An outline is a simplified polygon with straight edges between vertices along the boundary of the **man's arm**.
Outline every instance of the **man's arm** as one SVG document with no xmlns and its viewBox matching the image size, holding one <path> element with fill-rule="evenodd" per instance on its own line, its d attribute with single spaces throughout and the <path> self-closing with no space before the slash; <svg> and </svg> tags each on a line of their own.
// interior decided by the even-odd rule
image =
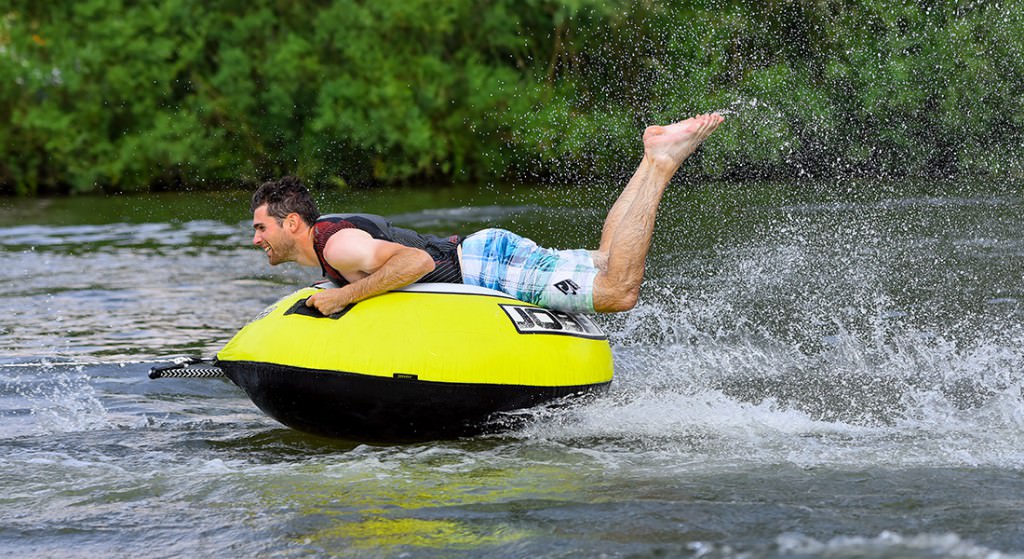
<svg viewBox="0 0 1024 559">
<path fill-rule="evenodd" d="M 347 305 L 412 283 L 434 269 L 435 263 L 428 253 L 422 250 L 387 241 L 374 239 L 367 233 L 358 229 L 345 229 L 331 236 L 324 250 L 324 259 L 351 282 L 347 286 L 322 290 L 310 297 L 306 304 L 317 309 L 323 314 L 328 315 L 339 311 Z"/>
</svg>

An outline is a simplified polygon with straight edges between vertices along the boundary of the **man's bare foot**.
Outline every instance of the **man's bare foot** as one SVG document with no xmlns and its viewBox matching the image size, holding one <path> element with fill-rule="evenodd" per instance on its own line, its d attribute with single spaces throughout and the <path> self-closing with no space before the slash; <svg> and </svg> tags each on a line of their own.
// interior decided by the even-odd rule
<svg viewBox="0 0 1024 559">
<path fill-rule="evenodd" d="M 643 135 L 646 156 L 654 162 L 672 166 L 677 169 L 717 127 L 723 122 L 724 118 L 717 114 L 703 114 L 666 126 L 651 126 L 646 129 Z"/>
</svg>

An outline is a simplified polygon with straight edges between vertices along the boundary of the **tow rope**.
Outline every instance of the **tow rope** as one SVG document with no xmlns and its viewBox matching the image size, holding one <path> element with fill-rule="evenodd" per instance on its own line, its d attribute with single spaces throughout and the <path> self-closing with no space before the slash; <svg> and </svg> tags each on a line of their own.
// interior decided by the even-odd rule
<svg viewBox="0 0 1024 559">
<path fill-rule="evenodd" d="M 187 357 L 177 359 L 171 364 L 150 368 L 149 379 L 170 378 L 209 378 L 224 377 L 225 373 L 222 369 L 214 365 L 211 361 L 196 357 Z"/>
</svg>

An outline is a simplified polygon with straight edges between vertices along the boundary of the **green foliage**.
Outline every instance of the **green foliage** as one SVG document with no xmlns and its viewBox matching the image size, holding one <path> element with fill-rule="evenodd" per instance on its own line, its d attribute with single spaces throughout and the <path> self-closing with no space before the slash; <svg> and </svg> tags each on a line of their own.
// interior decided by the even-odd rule
<svg viewBox="0 0 1024 559">
<path fill-rule="evenodd" d="M 13 1 L 0 16 L 0 145 L 0 194 L 177 189 L 236 184 L 294 172 L 316 183 L 361 185 L 415 181 L 562 180 L 625 175 L 636 165 L 643 126 L 701 112 L 722 111 L 729 119 L 686 170 L 726 177 L 973 174 L 1020 176 L 1024 157 L 1019 152 L 1024 115 L 1024 4 L 1006 1 L 964 3 L 953 0 L 707 0 L 673 3 L 644 0 L 494 0 L 490 2 L 405 0 L 264 0 L 219 2 L 102 0 Z"/>
</svg>

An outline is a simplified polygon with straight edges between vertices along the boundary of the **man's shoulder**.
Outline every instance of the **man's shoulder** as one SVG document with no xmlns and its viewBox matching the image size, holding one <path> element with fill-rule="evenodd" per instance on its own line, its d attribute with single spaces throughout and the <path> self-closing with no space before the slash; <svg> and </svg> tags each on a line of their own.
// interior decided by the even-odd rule
<svg viewBox="0 0 1024 559">
<path fill-rule="evenodd" d="M 329 214 L 323 214 L 318 218 L 317 222 L 329 222 L 352 221 L 361 221 L 381 222 L 388 221 L 383 217 L 378 215 L 365 213 L 333 213 Z"/>
<path fill-rule="evenodd" d="M 344 228 L 355 228 L 369 233 L 372 237 L 380 239 L 391 239 L 393 229 L 389 221 L 382 217 L 372 214 L 329 214 L 322 216 L 316 223 L 314 227 L 324 233 L 332 234 Z"/>
<path fill-rule="evenodd" d="M 338 259 L 348 259 L 354 254 L 361 254 L 367 251 L 374 250 L 374 239 L 369 233 L 358 228 L 348 227 L 337 231 L 324 243 L 324 253 L 328 260 L 332 262 Z"/>
</svg>

